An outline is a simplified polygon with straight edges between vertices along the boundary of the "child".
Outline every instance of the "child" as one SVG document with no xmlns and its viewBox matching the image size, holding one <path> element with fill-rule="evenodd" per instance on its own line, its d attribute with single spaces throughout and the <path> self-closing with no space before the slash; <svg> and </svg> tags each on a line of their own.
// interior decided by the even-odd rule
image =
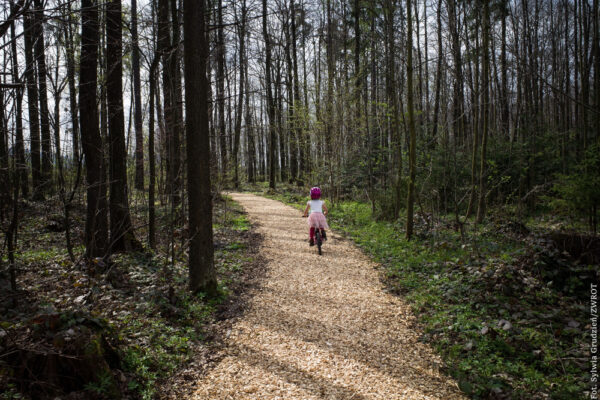
<svg viewBox="0 0 600 400">
<path fill-rule="evenodd" d="M 309 242 L 310 246 L 314 246 L 315 228 L 320 229 L 323 240 L 326 240 L 326 236 L 325 229 L 329 229 L 325 216 L 327 215 L 328 211 L 324 201 L 320 200 L 321 194 L 321 189 L 318 187 L 313 187 L 310 191 L 311 200 L 307 202 L 307 205 L 303 216 L 308 218 L 308 222 L 310 229 L 309 235 L 310 239 Z"/>
</svg>

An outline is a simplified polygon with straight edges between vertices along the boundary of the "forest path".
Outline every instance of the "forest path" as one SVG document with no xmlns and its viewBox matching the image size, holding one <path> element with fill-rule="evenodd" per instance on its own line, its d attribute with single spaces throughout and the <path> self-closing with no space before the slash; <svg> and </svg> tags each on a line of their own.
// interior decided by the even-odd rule
<svg viewBox="0 0 600 400">
<path fill-rule="evenodd" d="M 231 197 L 242 205 L 264 239 L 260 248 L 261 257 L 267 263 L 265 279 L 250 295 L 248 310 L 237 319 L 225 336 L 218 363 L 197 383 L 194 399 L 433 399 L 464 399 L 454 381 L 438 372 L 440 360 L 428 346 L 417 341 L 418 333 L 413 326 L 414 318 L 408 305 L 401 299 L 385 292 L 375 265 L 349 241 L 330 231 L 323 248 L 323 256 L 318 256 L 315 247 L 308 246 L 307 223 L 298 210 L 276 201 L 245 193 L 230 193 Z"/>
</svg>

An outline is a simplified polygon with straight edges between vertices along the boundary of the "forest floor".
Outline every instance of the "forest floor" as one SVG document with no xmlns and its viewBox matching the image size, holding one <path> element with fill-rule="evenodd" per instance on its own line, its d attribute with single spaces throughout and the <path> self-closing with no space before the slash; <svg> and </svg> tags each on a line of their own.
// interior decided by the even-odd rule
<svg viewBox="0 0 600 400">
<path fill-rule="evenodd" d="M 213 217 L 215 261 L 219 282 L 219 297 L 209 300 L 201 293 L 195 296 L 188 291 L 187 250 L 185 232 L 179 227 L 173 230 L 168 207 L 157 204 L 157 249 L 128 254 L 117 254 L 104 261 L 84 262 L 82 240 L 85 223 L 85 207 L 79 202 L 72 207 L 70 223 L 75 261 L 70 260 L 65 247 L 64 219 L 60 213 L 60 203 L 55 197 L 42 202 L 23 201 L 20 205 L 19 241 L 16 256 L 18 292 L 12 292 L 0 284 L 0 399 L 149 399 L 177 392 L 177 386 L 186 381 L 188 368 L 201 372 L 213 354 L 210 346 L 215 339 L 214 323 L 238 314 L 244 306 L 244 292 L 262 272 L 256 252 L 261 239 L 253 229 L 241 207 L 226 197 L 218 196 L 214 199 Z M 144 243 L 147 235 L 147 205 L 134 196 L 131 208 L 137 238 Z"/>
<path fill-rule="evenodd" d="M 441 360 L 430 347 L 417 339 L 421 334 L 408 304 L 400 298 L 385 291 L 378 265 L 369 260 L 352 242 L 333 232 L 329 232 L 322 257 L 308 245 L 307 224 L 298 211 L 277 201 L 249 194 L 232 193 L 231 197 L 244 207 L 263 240 L 259 252 L 265 264 L 266 272 L 261 284 L 250 290 L 247 310 L 233 321 L 224 322 L 222 341 L 217 360 L 195 383 L 192 398 L 205 399 L 464 399 L 454 380 L 440 372 Z"/>
</svg>

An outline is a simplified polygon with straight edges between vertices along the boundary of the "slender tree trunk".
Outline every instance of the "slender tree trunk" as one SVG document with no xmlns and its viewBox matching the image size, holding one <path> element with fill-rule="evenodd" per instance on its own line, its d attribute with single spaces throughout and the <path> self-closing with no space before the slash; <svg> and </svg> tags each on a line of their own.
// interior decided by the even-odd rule
<svg viewBox="0 0 600 400">
<path fill-rule="evenodd" d="M 52 168 L 51 159 L 51 141 L 46 78 L 47 72 L 46 68 L 44 30 L 43 26 L 44 20 L 44 14 L 42 0 L 34 0 L 35 7 L 34 20 L 35 20 L 34 27 L 34 51 L 37 64 L 37 74 L 39 90 L 39 103 L 40 123 L 42 156 L 41 169 L 42 186 L 41 190 L 43 194 L 50 189 Z"/>
<path fill-rule="evenodd" d="M 71 3 L 67 2 L 67 21 L 65 32 L 67 47 L 66 51 L 67 71 L 67 75 L 69 90 L 70 111 L 72 128 L 73 152 L 73 160 L 80 160 L 79 128 L 78 113 L 77 95 L 75 73 L 75 53 L 74 44 L 73 21 L 73 14 L 71 10 Z"/>
<path fill-rule="evenodd" d="M 442 70 L 443 53 L 442 30 L 442 25 L 441 12 L 443 0 L 438 0 L 438 7 L 436 16 L 437 18 L 437 36 L 438 56 L 436 72 L 435 97 L 434 104 L 434 111 L 432 133 L 432 146 L 434 146 L 437 139 L 438 125 L 439 121 L 440 101 Z"/>
<path fill-rule="evenodd" d="M 208 56 L 208 47 L 205 34 L 205 0 L 184 0 L 184 33 L 185 43 L 184 50 L 186 117 L 187 156 L 188 160 L 197 160 L 197 162 L 188 162 L 189 234 L 190 238 L 189 261 L 189 270 L 190 288 L 193 292 L 204 291 L 211 296 L 216 294 L 217 284 L 214 266 L 212 220 L 212 203 L 210 173 L 209 136 L 208 121 L 206 65 Z"/>
<path fill-rule="evenodd" d="M 16 90 L 15 107 L 15 136 L 17 180 L 16 184 L 20 189 L 23 197 L 27 197 L 29 194 L 29 189 L 27 167 L 25 155 L 23 131 L 22 108 L 23 92 L 21 87 Z M 18 67 L 17 41 L 15 29 L 15 24 L 14 20 L 10 27 L 11 31 L 11 41 L 12 63 L 13 81 L 17 84 L 21 83 Z M 11 10 L 15 11 L 16 7 L 15 4 L 11 2 Z"/>
<path fill-rule="evenodd" d="M 407 76 L 407 102 L 408 124 L 410 138 L 409 147 L 409 178 L 408 185 L 407 208 L 406 237 L 409 241 L 413 234 L 413 219 L 414 197 L 416 170 L 416 131 L 414 113 L 413 84 L 413 72 L 412 53 L 413 49 L 412 32 L 412 23 L 411 0 L 406 0 L 407 28 L 406 62 Z"/>
<path fill-rule="evenodd" d="M 301 183 L 303 181 L 303 177 L 306 173 L 305 153 L 304 148 L 305 147 L 303 134 L 305 121 L 303 108 L 301 100 L 299 85 L 297 48 L 296 44 L 297 40 L 296 26 L 295 19 L 296 21 L 295 5 L 294 0 L 290 0 L 290 18 L 292 63 L 293 71 L 293 91 L 294 95 L 293 99 L 294 117 L 294 135 L 298 149 L 298 155 L 299 165 L 297 177 Z"/>
<path fill-rule="evenodd" d="M 11 189 L 13 188 L 10 181 L 9 161 L 8 148 L 8 133 L 6 109 L 4 94 L 0 92 L 0 217 L 3 218 L 9 214 L 4 210 L 9 209 L 11 200 Z M 12 234 L 7 235 L 12 237 Z"/>
<path fill-rule="evenodd" d="M 252 111 L 250 108 L 250 90 L 248 74 L 248 64 L 246 61 L 245 66 L 245 81 L 246 89 L 245 108 L 246 114 L 245 119 L 248 162 L 247 168 L 248 182 L 251 183 L 255 183 L 256 179 L 256 156 L 257 152 L 256 148 L 252 116 Z"/>
<path fill-rule="evenodd" d="M 291 51 L 291 33 L 288 25 L 286 24 L 285 30 L 286 34 L 285 57 L 286 61 L 287 83 L 287 87 L 288 119 L 287 123 L 289 139 L 290 173 L 289 180 L 290 184 L 299 178 L 298 165 L 298 141 L 299 139 L 296 135 L 296 131 L 295 127 L 298 122 L 298 119 L 296 115 L 296 110 L 293 103 L 295 98 L 293 80 L 293 67 Z"/>
<path fill-rule="evenodd" d="M 490 111 L 489 98 L 489 77 L 490 73 L 489 60 L 490 32 L 490 11 L 489 2 L 484 0 L 483 3 L 483 27 L 482 70 L 482 92 L 481 99 L 482 129 L 482 138 L 480 162 L 479 187 L 479 197 L 476 223 L 482 223 L 485 217 L 486 199 L 486 157 L 488 131 Z"/>
<path fill-rule="evenodd" d="M 156 71 L 160 57 L 161 56 L 157 53 L 151 65 L 149 77 L 150 84 L 149 99 L 149 127 L 148 148 L 149 170 L 149 177 L 148 200 L 149 206 L 148 213 L 148 222 L 149 226 L 148 233 L 148 242 L 151 249 L 156 249 L 156 240 L 155 203 L 155 185 L 156 179 L 155 156 L 155 114 L 154 99 L 156 95 L 156 82 L 157 80 Z"/>
<path fill-rule="evenodd" d="M 303 95 L 304 95 L 302 111 L 303 122 L 302 129 L 303 127 L 302 138 L 302 150 L 301 152 L 304 166 L 303 169 L 306 176 L 309 178 L 312 170 L 310 153 L 311 153 L 310 139 L 309 134 L 309 126 L 310 122 L 309 113 L 308 88 L 308 82 L 306 64 L 306 32 L 302 30 L 302 46 L 303 88 Z M 304 9 L 302 3 L 300 9 Z"/>
<path fill-rule="evenodd" d="M 140 245 L 135 238 L 129 210 L 126 169 L 126 160 L 127 156 L 125 146 L 124 127 L 122 73 L 122 18 L 121 0 L 109 0 L 106 5 L 106 20 L 107 48 L 106 52 L 108 71 L 106 86 L 109 136 L 110 194 L 110 229 L 111 253 L 125 251 L 139 250 Z"/>
<path fill-rule="evenodd" d="M 327 36 L 326 40 L 327 52 L 326 56 L 327 70 L 328 77 L 327 78 L 326 111 L 325 124 L 325 153 L 326 165 L 328 169 L 328 175 L 330 187 L 334 188 L 333 163 L 332 159 L 333 155 L 332 143 L 334 110 L 333 107 L 333 94 L 335 74 L 335 68 L 333 42 L 333 34 L 332 11 L 331 0 L 327 0 L 326 3 L 327 25 Z M 335 198 L 335 193 L 332 189 L 332 197 Z"/>
<path fill-rule="evenodd" d="M 271 48 L 269 35 L 267 25 L 267 0 L 262 0 L 262 8 L 263 14 L 262 23 L 263 35 L 265 42 L 265 81 L 267 97 L 267 105 L 269 140 L 269 186 L 271 189 L 275 189 L 275 182 L 276 162 L 275 155 L 276 137 L 274 109 L 271 80 Z"/>
<path fill-rule="evenodd" d="M 501 56 L 502 92 L 502 118 L 501 116 L 503 134 L 510 138 L 509 104 L 508 89 L 508 69 L 507 60 L 506 23 L 508 12 L 509 11 L 503 8 L 501 18 Z"/>
<path fill-rule="evenodd" d="M 457 2 L 453 0 L 448 0 L 448 14 L 449 26 L 452 43 L 453 65 L 454 69 L 453 96 L 453 110 L 454 132 L 454 139 L 455 143 L 462 143 L 465 136 L 464 96 L 463 89 L 462 59 L 459 38 L 458 23 Z"/>
<path fill-rule="evenodd" d="M 225 83 L 225 44 L 223 22 L 223 7 L 222 0 L 218 0 L 217 9 L 217 22 L 218 26 L 217 31 L 217 47 L 216 51 L 217 65 L 217 73 L 216 77 L 217 91 L 218 130 L 221 168 L 222 175 L 225 177 L 227 173 L 227 155 L 226 136 L 227 134 L 225 120 L 225 91 L 224 87 Z"/>
<path fill-rule="evenodd" d="M 178 132 L 175 128 L 175 115 L 174 92 L 173 87 L 174 83 L 174 79 L 170 62 L 173 55 L 173 51 L 170 32 L 169 9 L 169 0 L 158 0 L 158 34 L 157 45 L 162 57 L 163 110 L 164 114 L 164 136 L 162 141 L 166 148 L 166 172 L 167 178 L 165 187 L 166 193 L 172 202 L 176 201 L 178 168 L 176 154 L 178 150 L 177 146 L 178 142 Z"/>
<path fill-rule="evenodd" d="M 136 142 L 135 147 L 135 188 L 139 190 L 144 190 L 144 153 L 143 124 L 141 98 L 140 67 L 139 45 L 138 34 L 137 0 L 131 0 L 131 29 L 132 51 L 132 66 L 134 97 L 134 120 L 135 138 Z"/>
<path fill-rule="evenodd" d="M 85 157 L 87 192 L 87 209 L 85 233 L 86 253 L 87 258 L 106 256 L 108 248 L 108 236 L 106 186 L 102 169 L 104 165 L 103 154 L 103 145 L 98 126 L 97 91 L 97 77 L 99 36 L 98 7 L 97 0 L 81 0 L 81 53 L 79 102 L 82 149 Z"/>
<path fill-rule="evenodd" d="M 172 48 L 169 64 L 171 79 L 170 85 L 171 85 L 173 104 L 173 151 L 172 155 L 173 159 L 173 187 L 172 194 L 173 207 L 177 208 L 181 203 L 183 171 L 182 154 L 182 148 L 184 132 L 182 86 L 180 56 L 180 48 L 181 36 L 179 16 L 177 0 L 171 0 L 171 21 L 173 35 Z M 179 220 L 182 216 L 177 214 L 175 217 Z"/>
<path fill-rule="evenodd" d="M 239 163 L 238 158 L 240 143 L 240 138 L 242 119 L 244 92 L 245 80 L 244 76 L 245 68 L 245 46 L 246 24 L 246 16 L 247 12 L 246 5 L 246 0 L 242 0 L 241 19 L 240 25 L 238 27 L 239 53 L 239 88 L 238 101 L 236 113 L 233 154 L 234 174 L 234 184 L 236 189 L 239 188 L 240 179 L 239 178 Z"/>
<path fill-rule="evenodd" d="M 24 44 L 26 65 L 25 74 L 27 88 L 30 144 L 30 153 L 32 169 L 32 186 L 33 198 L 38 200 L 42 197 L 41 186 L 42 181 L 41 174 L 40 132 L 38 102 L 38 95 L 35 60 L 33 54 L 34 33 L 33 30 L 34 24 L 33 13 L 27 12 L 24 16 Z"/>
</svg>

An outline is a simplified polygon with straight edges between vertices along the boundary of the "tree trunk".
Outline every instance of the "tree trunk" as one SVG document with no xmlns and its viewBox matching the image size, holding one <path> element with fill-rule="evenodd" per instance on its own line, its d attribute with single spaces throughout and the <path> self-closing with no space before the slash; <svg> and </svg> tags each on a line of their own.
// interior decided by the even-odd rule
<svg viewBox="0 0 600 400">
<path fill-rule="evenodd" d="M 20 188 L 23 197 L 27 197 L 29 194 L 29 189 L 27 167 L 25 156 L 23 130 L 22 109 L 23 92 L 21 86 L 16 90 L 15 107 L 15 136 L 17 179 L 16 185 Z M 17 84 L 21 84 L 21 81 L 18 68 L 18 64 L 17 41 L 15 29 L 15 24 L 14 20 L 11 24 L 11 44 L 13 81 Z M 14 13 L 15 8 L 15 4 L 11 2 L 11 9 Z"/>
<path fill-rule="evenodd" d="M 239 178 L 239 163 L 238 158 L 240 143 L 240 138 L 242 118 L 245 80 L 244 78 L 245 66 L 245 46 L 246 24 L 246 16 L 247 12 L 246 5 L 246 0 L 242 0 L 241 18 L 241 22 L 238 28 L 239 50 L 239 90 L 235 124 L 233 156 L 234 172 L 234 184 L 236 189 L 239 188 L 240 179 Z"/>
<path fill-rule="evenodd" d="M 305 122 L 304 113 L 300 93 L 299 86 L 297 52 L 296 42 L 297 40 L 295 18 L 296 20 L 295 9 L 295 5 L 294 0 L 291 0 L 290 5 L 290 18 L 292 63 L 293 71 L 293 90 L 294 96 L 293 100 L 294 116 L 295 116 L 294 123 L 294 135 L 298 149 L 298 156 L 299 164 L 297 177 L 300 184 L 303 180 L 303 177 L 306 172 L 306 166 L 305 159 L 303 129 Z"/>
<path fill-rule="evenodd" d="M 44 14 L 42 0 L 34 0 L 35 7 L 34 20 L 35 20 L 34 27 L 34 50 L 37 66 L 39 93 L 39 103 L 42 157 L 41 168 L 41 174 L 42 182 L 41 193 L 45 193 L 50 189 L 52 169 L 51 158 L 51 140 L 49 116 L 47 93 L 46 74 L 47 74 L 45 58 L 44 21 Z"/>
<path fill-rule="evenodd" d="M 274 109 L 271 80 L 271 48 L 268 30 L 267 27 L 267 0 L 262 0 L 262 8 L 263 14 L 262 23 L 263 35 L 265 42 L 265 82 L 267 98 L 268 129 L 269 133 L 269 186 L 271 189 L 275 189 L 275 181 L 276 163 L 275 154 L 276 138 Z"/>
<path fill-rule="evenodd" d="M 159 54 L 155 54 L 155 57 L 151 65 L 149 77 L 150 84 L 149 99 L 149 135 L 148 140 L 149 177 L 148 200 L 149 205 L 148 216 L 148 222 L 149 226 L 148 231 L 148 242 L 151 249 L 156 249 L 156 236 L 155 231 L 156 227 L 155 218 L 155 185 L 156 179 L 155 156 L 155 105 L 154 99 L 156 95 L 156 80 L 157 82 L 156 70 L 158 66 L 158 62 L 160 58 Z"/>
<path fill-rule="evenodd" d="M 248 74 L 248 64 L 246 61 L 245 66 L 245 83 L 246 87 L 245 110 L 246 114 L 245 121 L 246 131 L 247 153 L 248 154 L 247 177 L 249 183 L 255 183 L 256 179 L 256 155 L 257 153 L 253 128 L 252 123 L 252 113 L 250 107 L 250 90 Z"/>
<path fill-rule="evenodd" d="M 182 157 L 182 142 L 184 133 L 183 110 L 182 85 L 181 78 L 180 51 L 180 47 L 181 38 L 177 0 L 171 0 L 171 19 L 173 35 L 172 49 L 169 64 L 171 79 L 170 83 L 172 92 L 173 106 L 173 125 L 174 133 L 172 138 L 173 142 L 173 187 L 173 205 L 176 209 L 181 202 L 183 172 Z M 175 217 L 180 220 L 180 214 Z"/>
<path fill-rule="evenodd" d="M 72 129 L 73 151 L 73 159 L 76 161 L 80 159 L 79 128 L 78 114 L 77 95 L 75 75 L 75 57 L 74 44 L 73 21 L 73 17 L 71 9 L 71 3 L 67 2 L 67 13 L 68 13 L 65 33 L 67 45 L 66 53 L 67 69 L 67 76 L 69 87 L 69 92 L 70 110 Z"/>
<path fill-rule="evenodd" d="M 97 78 L 99 35 L 98 10 L 97 0 L 81 0 L 81 53 L 79 103 L 82 146 L 85 158 L 87 191 L 87 209 L 85 233 L 86 254 L 88 258 L 105 256 L 108 249 L 108 236 L 106 190 L 103 170 L 103 146 L 98 125 L 97 92 Z"/>
<path fill-rule="evenodd" d="M 434 104 L 434 113 L 432 127 L 432 146 L 434 146 L 437 139 L 438 123 L 439 119 L 440 103 L 441 82 L 442 74 L 443 49 L 442 34 L 442 22 L 441 18 L 442 0 L 439 0 L 437 12 L 437 36 L 438 56 L 436 72 L 435 97 Z"/>
<path fill-rule="evenodd" d="M 163 108 L 164 116 L 164 133 L 163 142 L 166 148 L 166 169 L 167 179 L 165 187 L 166 193 L 170 199 L 174 203 L 178 201 L 178 187 L 179 167 L 177 154 L 179 150 L 179 133 L 176 128 L 174 82 L 173 70 L 171 62 L 174 51 L 171 40 L 170 29 L 171 24 L 169 18 L 169 0 L 158 0 L 158 32 L 157 45 L 162 57 Z"/>
<path fill-rule="evenodd" d="M 134 110 L 135 148 L 135 188 L 139 190 L 144 190 L 144 153 L 142 111 L 141 99 L 140 66 L 139 45 L 137 25 L 137 0 L 131 0 L 131 29 L 132 51 L 132 66 L 134 97 Z"/>
<path fill-rule="evenodd" d="M 457 2 L 453 0 L 448 0 L 448 16 L 449 26 L 452 43 L 453 64 L 454 70 L 453 97 L 453 103 L 454 139 L 455 143 L 462 143 L 465 135 L 464 96 L 463 91 L 463 84 L 462 63 L 461 48 L 459 40 Z"/>
<path fill-rule="evenodd" d="M 39 114 L 38 105 L 38 94 L 35 62 L 33 54 L 33 45 L 34 41 L 33 36 L 33 31 L 34 21 L 32 13 L 28 12 L 24 16 L 24 44 L 26 65 L 25 74 L 27 89 L 29 124 L 30 147 L 32 170 L 32 190 L 34 199 L 40 199 L 42 195 L 41 188 L 41 158 Z"/>
<path fill-rule="evenodd" d="M 184 49 L 186 117 L 187 159 L 198 162 L 187 162 L 188 168 L 189 234 L 190 239 L 189 260 L 189 267 L 190 289 L 194 292 L 204 291 L 210 296 L 216 295 L 217 284 L 214 266 L 212 220 L 212 207 L 210 171 L 209 137 L 207 103 L 208 84 L 206 76 L 206 66 L 208 55 L 208 47 L 205 34 L 205 0 L 184 0 L 184 36 L 185 40 Z"/>
<path fill-rule="evenodd" d="M 407 74 L 407 102 L 408 124 L 410 138 L 409 147 L 409 178 L 408 185 L 407 208 L 406 237 L 409 241 L 413 234 L 413 217 L 415 181 L 416 171 L 416 131 L 414 115 L 413 82 L 413 72 L 412 53 L 413 49 L 412 32 L 412 23 L 411 0 L 406 0 L 407 26 L 406 64 Z"/>
<path fill-rule="evenodd" d="M 289 179 L 290 183 L 295 182 L 299 175 L 298 166 L 298 138 L 296 135 L 296 131 L 295 126 L 298 120 L 293 102 L 295 97 L 294 93 L 293 76 L 293 67 L 291 51 L 291 33 L 288 25 L 286 24 L 285 30 L 286 34 L 286 42 L 284 51 L 285 51 L 287 80 L 286 84 L 287 88 L 287 101 L 288 105 L 287 128 L 289 139 L 290 174 Z"/>
<path fill-rule="evenodd" d="M 327 85 L 326 104 L 325 131 L 325 153 L 326 165 L 328 169 L 328 175 L 330 187 L 333 188 L 334 183 L 333 170 L 333 164 L 332 160 L 333 154 L 332 144 L 333 128 L 333 94 L 335 74 L 335 67 L 333 43 L 333 29 L 331 4 L 331 0 L 326 0 L 327 26 L 327 44 L 326 42 L 327 50 L 326 58 L 327 68 Z"/>
<path fill-rule="evenodd" d="M 490 10 L 488 1 L 483 1 L 483 25 L 482 72 L 481 119 L 482 117 L 482 137 L 480 163 L 479 186 L 479 196 L 477 216 L 476 219 L 477 223 L 482 223 L 485 217 L 486 197 L 486 157 L 488 130 L 490 111 L 489 98 L 489 79 L 490 69 L 489 65 L 490 27 Z"/>
<path fill-rule="evenodd" d="M 216 50 L 217 66 L 216 82 L 217 90 L 217 101 L 218 123 L 219 146 L 221 166 L 221 172 L 224 178 L 227 173 L 227 151 L 226 138 L 225 109 L 225 91 L 224 87 L 225 83 L 225 44 L 223 24 L 223 7 L 222 0 L 218 0 L 217 8 L 217 22 L 218 26 L 217 31 L 217 46 Z"/>
<path fill-rule="evenodd" d="M 108 71 L 106 83 L 109 139 L 110 217 L 110 229 L 111 253 L 136 250 L 140 248 L 140 244 L 135 239 L 129 211 L 127 187 L 126 164 L 127 155 L 125 149 L 122 78 L 122 41 L 121 0 L 109 0 L 106 5 L 106 35 L 107 47 L 106 51 Z"/>
</svg>

